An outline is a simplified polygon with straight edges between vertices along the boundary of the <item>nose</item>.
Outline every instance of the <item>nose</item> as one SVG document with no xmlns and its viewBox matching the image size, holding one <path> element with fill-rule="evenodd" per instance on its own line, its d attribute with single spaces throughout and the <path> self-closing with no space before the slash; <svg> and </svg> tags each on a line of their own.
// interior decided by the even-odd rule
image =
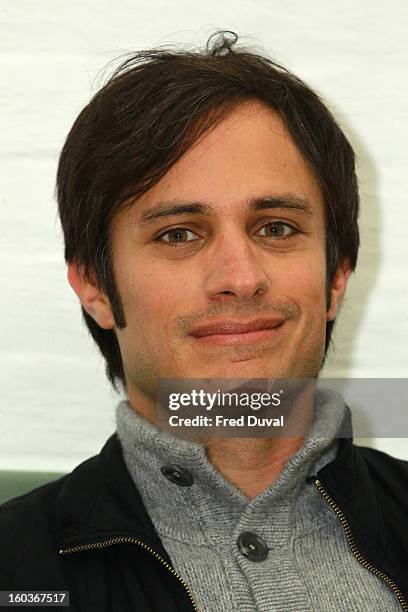
<svg viewBox="0 0 408 612">
<path fill-rule="evenodd" d="M 263 265 L 262 250 L 255 244 L 251 244 L 250 239 L 237 230 L 222 235 L 214 246 L 214 250 L 209 264 L 207 276 L 207 296 L 212 299 L 222 296 L 234 296 L 242 301 L 249 300 L 258 294 L 264 294 L 270 289 L 270 281 Z"/>
</svg>

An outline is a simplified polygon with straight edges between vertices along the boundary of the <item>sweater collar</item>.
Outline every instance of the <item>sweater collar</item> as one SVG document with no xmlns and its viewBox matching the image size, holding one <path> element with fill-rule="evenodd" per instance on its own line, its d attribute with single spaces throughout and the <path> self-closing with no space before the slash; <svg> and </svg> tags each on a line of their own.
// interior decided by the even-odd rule
<svg viewBox="0 0 408 612">
<path fill-rule="evenodd" d="M 117 406 L 117 433 L 121 443 L 127 469 L 155 526 L 162 535 L 201 544 L 228 538 L 239 521 L 254 529 L 266 522 L 271 526 L 271 537 L 276 537 L 276 544 L 282 544 L 292 535 L 295 507 L 300 504 L 303 510 L 297 513 L 301 524 L 297 525 L 297 532 L 317 528 L 322 518 L 318 513 L 318 500 L 307 493 L 312 487 L 307 481 L 308 477 L 335 459 L 338 437 L 348 411 L 341 396 L 333 391 L 319 390 L 316 395 L 315 418 L 311 429 L 302 447 L 286 463 L 278 479 L 251 501 L 239 490 L 221 476 L 208 461 L 203 444 L 188 441 L 161 430 L 141 417 L 126 400 Z M 193 485 L 188 487 L 180 486 L 164 477 L 162 469 L 170 465 L 179 466 L 192 477 Z M 273 536 L 274 522 L 278 528 Z"/>
<path fill-rule="evenodd" d="M 104 541 L 108 538 L 122 536 L 140 537 L 170 563 L 171 562 L 153 525 L 139 492 L 135 486 L 124 461 L 122 446 L 116 432 L 107 441 L 99 454 L 85 461 L 63 479 L 56 503 L 56 523 L 55 528 L 57 549 L 89 543 Z M 342 437 L 339 441 L 339 450 L 335 459 L 322 468 L 317 463 L 314 472 L 343 511 L 350 523 L 354 534 L 363 546 L 370 542 L 368 550 L 375 555 L 383 544 L 380 532 L 381 517 L 379 511 L 378 501 L 372 489 L 371 478 L 359 448 L 354 446 L 351 437 Z M 351 418 L 349 409 L 347 409 L 340 428 L 341 434 L 350 436 Z"/>
</svg>

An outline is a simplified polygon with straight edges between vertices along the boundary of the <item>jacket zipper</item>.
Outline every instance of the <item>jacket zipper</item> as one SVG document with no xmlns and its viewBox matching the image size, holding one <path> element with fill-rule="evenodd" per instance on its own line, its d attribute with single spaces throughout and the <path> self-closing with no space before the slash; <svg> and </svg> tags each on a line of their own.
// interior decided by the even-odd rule
<svg viewBox="0 0 408 612">
<path fill-rule="evenodd" d="M 122 536 L 103 541 L 85 544 L 58 550 L 61 555 L 74 553 L 82 551 L 108 547 L 115 544 L 130 543 L 138 545 L 147 551 L 169 570 L 171 574 L 177 578 L 184 588 L 192 605 L 194 611 L 198 612 L 198 609 L 191 591 L 181 576 L 176 572 L 172 566 L 168 563 L 154 550 L 151 547 L 141 540 L 136 538 Z"/>
<path fill-rule="evenodd" d="M 354 556 L 361 565 L 376 576 L 383 580 L 386 584 L 395 594 L 402 609 L 406 612 L 408 612 L 408 604 L 397 584 L 387 575 L 367 561 L 360 552 L 355 542 L 349 525 L 342 511 L 333 499 L 327 492 L 319 479 L 314 480 L 315 485 L 324 499 L 333 510 L 339 519 L 344 531 L 350 548 Z"/>
</svg>

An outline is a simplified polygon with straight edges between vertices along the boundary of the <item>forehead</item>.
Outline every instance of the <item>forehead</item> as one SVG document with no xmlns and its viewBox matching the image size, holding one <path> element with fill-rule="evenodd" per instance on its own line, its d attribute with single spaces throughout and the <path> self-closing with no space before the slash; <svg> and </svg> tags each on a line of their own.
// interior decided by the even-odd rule
<svg viewBox="0 0 408 612">
<path fill-rule="evenodd" d="M 323 215 L 323 196 L 314 174 L 294 142 L 279 113 L 257 101 L 248 101 L 238 105 L 223 121 L 206 133 L 176 162 L 159 182 L 138 200 L 137 204 L 129 210 L 138 216 L 152 209 L 159 201 L 182 200 L 211 202 L 214 210 L 224 214 L 238 209 L 241 202 L 265 195 L 277 195 L 288 194 L 311 202 L 314 212 Z"/>
</svg>

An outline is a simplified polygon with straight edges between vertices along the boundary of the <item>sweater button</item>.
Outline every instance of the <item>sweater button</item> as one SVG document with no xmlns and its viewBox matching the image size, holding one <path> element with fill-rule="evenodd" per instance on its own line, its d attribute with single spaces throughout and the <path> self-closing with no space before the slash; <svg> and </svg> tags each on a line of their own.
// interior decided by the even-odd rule
<svg viewBox="0 0 408 612">
<path fill-rule="evenodd" d="M 191 486 L 194 481 L 192 476 L 190 472 L 182 467 L 178 465 L 174 464 L 169 464 L 160 468 L 162 474 L 170 481 L 180 486 Z"/>
<path fill-rule="evenodd" d="M 237 541 L 237 545 L 242 555 L 251 561 L 255 562 L 259 562 L 265 560 L 268 555 L 268 549 L 266 544 L 262 538 L 255 533 L 249 532 L 244 532 L 239 535 Z"/>
</svg>

